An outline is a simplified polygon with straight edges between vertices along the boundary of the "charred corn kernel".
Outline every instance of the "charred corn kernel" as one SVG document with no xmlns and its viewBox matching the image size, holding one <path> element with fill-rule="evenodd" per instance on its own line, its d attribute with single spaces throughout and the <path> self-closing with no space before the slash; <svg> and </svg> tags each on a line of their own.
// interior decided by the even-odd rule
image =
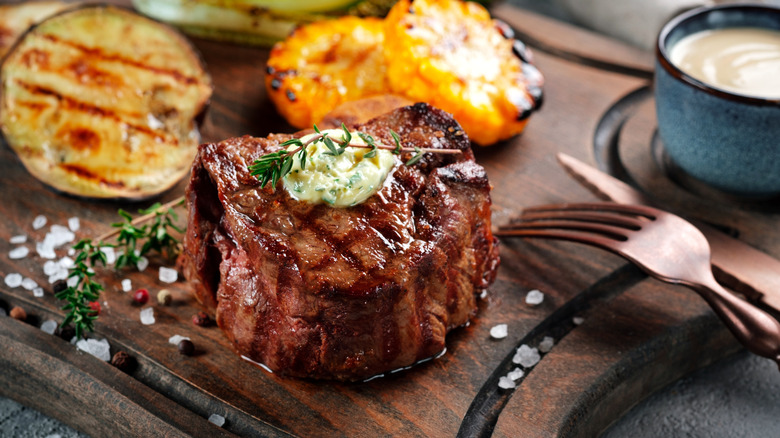
<svg viewBox="0 0 780 438">
<path fill-rule="evenodd" d="M 268 61 L 268 73 L 266 77 L 266 88 L 279 113 L 293 126 L 301 129 L 308 128 L 317 123 L 332 109 L 345 102 L 385 93 L 387 89 L 383 51 L 384 34 L 381 20 L 372 18 L 343 17 L 338 19 L 322 21 L 299 28 L 286 40 L 274 46 Z"/>
<path fill-rule="evenodd" d="M 411 100 L 427 102 L 453 114 L 473 142 L 482 145 L 488 145 L 514 136 L 524 130 L 529 113 L 540 103 L 542 79 L 537 70 L 520 59 L 513 51 L 514 40 L 505 37 L 484 7 L 475 3 L 452 0 L 400 0 L 389 13 L 385 21 L 385 57 L 388 79 L 391 91 L 402 94 Z"/>
</svg>

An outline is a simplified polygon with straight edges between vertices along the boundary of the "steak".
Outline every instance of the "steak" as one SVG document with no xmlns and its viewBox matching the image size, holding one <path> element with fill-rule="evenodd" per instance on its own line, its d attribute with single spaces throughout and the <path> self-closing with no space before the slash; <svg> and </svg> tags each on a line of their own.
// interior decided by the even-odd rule
<svg viewBox="0 0 780 438">
<path fill-rule="evenodd" d="M 297 201 L 279 183 L 275 190 L 268 185 L 262 188 L 247 168 L 258 156 L 281 149 L 280 144 L 294 135 L 271 135 L 266 138 L 239 137 L 200 146 L 186 193 L 189 221 L 179 266 L 189 280 L 200 303 L 215 316 L 216 321 L 239 354 L 284 375 L 322 379 L 359 380 L 410 365 L 445 351 L 445 333 L 466 323 L 477 312 L 477 296 L 494 281 L 499 260 L 497 242 L 491 232 L 490 187 L 485 170 L 475 162 L 467 136 L 449 114 L 421 103 L 391 111 L 354 128 L 386 144 L 393 144 L 391 129 L 399 134 L 403 147 L 458 148 L 463 154 L 451 155 L 428 153 L 414 166 L 397 163 L 381 190 L 361 204 L 346 209 Z M 401 154 L 402 163 L 412 157 L 412 153 Z"/>
</svg>

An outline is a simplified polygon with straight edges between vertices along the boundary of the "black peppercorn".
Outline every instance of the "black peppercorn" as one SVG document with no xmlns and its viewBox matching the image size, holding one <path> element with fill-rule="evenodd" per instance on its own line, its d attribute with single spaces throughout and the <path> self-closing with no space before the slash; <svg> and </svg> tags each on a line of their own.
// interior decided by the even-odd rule
<svg viewBox="0 0 780 438">
<path fill-rule="evenodd" d="M 178 343 L 178 349 L 180 353 L 187 356 L 191 356 L 194 352 L 195 348 L 194 349 L 194 345 L 190 340 L 184 339 Z"/>
<path fill-rule="evenodd" d="M 75 329 L 71 326 L 69 325 L 65 327 L 58 327 L 54 333 L 62 339 L 69 342 L 75 335 Z"/>
<path fill-rule="evenodd" d="M 123 372 L 128 373 L 132 371 L 135 367 L 137 363 L 135 359 L 124 351 L 120 351 L 113 355 L 111 360 L 111 364 Z"/>
<path fill-rule="evenodd" d="M 64 280 L 58 280 L 52 285 L 53 291 L 55 294 L 67 289 L 67 282 Z"/>
</svg>

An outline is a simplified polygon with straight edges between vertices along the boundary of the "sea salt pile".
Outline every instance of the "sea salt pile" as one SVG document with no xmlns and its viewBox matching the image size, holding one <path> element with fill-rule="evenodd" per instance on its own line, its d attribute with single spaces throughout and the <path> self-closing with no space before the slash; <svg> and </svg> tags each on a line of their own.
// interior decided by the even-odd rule
<svg viewBox="0 0 780 438">
<path fill-rule="evenodd" d="M 36 250 L 42 258 L 51 259 L 57 258 L 54 250 L 67 243 L 71 242 L 75 239 L 75 235 L 69 228 L 56 224 L 51 226 L 50 230 L 45 236 L 43 241 L 36 244 Z"/>
<path fill-rule="evenodd" d="M 549 336 L 545 336 L 538 346 L 539 351 L 542 353 L 548 353 L 553 348 L 554 344 L 554 340 L 553 338 Z"/>
<path fill-rule="evenodd" d="M 154 310 L 151 306 L 140 311 L 140 320 L 142 324 L 147 325 L 151 325 L 155 323 Z"/>
<path fill-rule="evenodd" d="M 18 273 L 13 273 L 6 275 L 4 280 L 6 285 L 11 288 L 15 288 L 21 286 L 23 279 L 22 275 Z"/>
<path fill-rule="evenodd" d="M 57 281 L 67 279 L 69 274 L 68 269 L 74 265 L 74 261 L 69 257 L 66 256 L 57 261 L 53 260 L 49 260 L 44 263 L 43 268 L 44 274 L 48 276 L 48 281 L 51 285 Z"/>
<path fill-rule="evenodd" d="M 58 325 L 56 321 L 52 320 L 48 320 L 44 322 L 43 322 L 40 327 L 41 330 L 48 334 L 54 334 L 55 331 Z"/>
<path fill-rule="evenodd" d="M 169 338 L 168 342 L 173 345 L 177 345 L 183 340 L 190 340 L 190 338 L 188 337 L 182 336 L 177 334 Z"/>
<path fill-rule="evenodd" d="M 27 247 L 21 246 L 16 248 L 15 248 L 9 252 L 9 259 L 13 259 L 12 260 L 25 258 L 29 253 L 29 249 Z"/>
<path fill-rule="evenodd" d="M 513 358 L 513 363 L 518 364 L 526 368 L 529 368 L 534 366 L 540 361 L 541 357 L 537 348 L 533 348 L 525 344 L 523 344 L 516 350 L 516 354 Z"/>
<path fill-rule="evenodd" d="M 535 289 L 528 292 L 525 299 L 526 304 L 533 306 L 536 306 L 542 303 L 544 299 L 544 294 L 540 291 Z"/>
<path fill-rule="evenodd" d="M 219 427 L 222 427 L 225 423 L 225 417 L 222 416 L 217 414 L 211 414 L 208 420 L 210 422 L 214 424 Z"/>
<path fill-rule="evenodd" d="M 508 333 L 507 324 L 499 324 L 491 328 L 490 332 L 490 336 L 495 339 L 502 339 L 507 337 Z"/>
<path fill-rule="evenodd" d="M 91 339 L 81 339 L 76 342 L 77 348 L 90 354 L 102 360 L 107 362 L 111 359 L 110 352 L 110 345 L 106 339 L 99 340 Z"/>
<path fill-rule="evenodd" d="M 132 284 L 130 279 L 124 279 L 121 281 L 121 285 L 122 289 L 124 292 L 128 292 L 132 290 Z"/>
<path fill-rule="evenodd" d="M 508 377 L 504 376 L 503 376 L 499 378 L 498 386 L 503 389 L 511 389 L 516 388 L 516 384 L 514 380 Z"/>
<path fill-rule="evenodd" d="M 174 269 L 169 268 L 165 267 L 159 267 L 159 280 L 165 283 L 173 283 L 177 281 L 178 277 L 178 272 Z"/>
</svg>

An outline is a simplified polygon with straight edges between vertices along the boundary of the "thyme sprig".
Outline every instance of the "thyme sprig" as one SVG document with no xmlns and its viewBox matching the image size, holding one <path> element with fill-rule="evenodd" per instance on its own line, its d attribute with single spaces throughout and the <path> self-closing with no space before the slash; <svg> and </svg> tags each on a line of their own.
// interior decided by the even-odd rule
<svg viewBox="0 0 780 438">
<path fill-rule="evenodd" d="M 108 266 L 107 247 L 121 251 L 114 264 L 114 269 L 119 270 L 128 266 L 137 266 L 145 255 L 155 252 L 170 258 L 178 254 L 179 242 L 172 232 L 184 232 L 173 223 L 179 218 L 173 208 L 184 203 L 184 199 L 180 198 L 163 205 L 156 203 L 146 209 L 138 210 L 143 216 L 133 219 L 131 214 L 121 209 L 118 212 L 123 221 L 112 224 L 114 230 L 95 239 L 86 238 L 81 240 L 71 248 L 77 251 L 73 266 L 69 269 L 68 286 L 55 294 L 56 298 L 67 302 L 61 309 L 68 311 L 60 327 L 73 324 L 77 338 L 81 338 L 86 331 L 93 331 L 95 321 L 98 317 L 94 310 L 90 307 L 90 303 L 98 300 L 104 287 L 94 280 L 95 268 Z M 116 236 L 116 243 L 105 243 L 108 239 Z M 151 224 L 139 225 L 152 220 Z"/>
<path fill-rule="evenodd" d="M 375 157 L 378 149 L 390 150 L 393 154 L 398 155 L 404 152 L 413 152 L 414 154 L 405 164 L 410 167 L 419 161 L 425 153 L 454 154 L 463 153 L 458 149 L 411 148 L 402 146 L 400 136 L 391 129 L 390 133 L 395 145 L 387 145 L 376 141 L 371 135 L 361 132 L 357 132 L 357 136 L 361 138 L 365 144 L 352 142 L 354 136 L 342 122 L 341 128 L 343 132 L 341 140 L 334 140 L 329 133 L 324 133 L 314 124 L 315 135 L 305 141 L 297 138 L 288 140 L 280 144 L 284 149 L 261 156 L 248 166 L 252 176 L 256 177 L 260 182 L 260 187 L 264 187 L 270 181 L 273 189 L 279 181 L 291 171 L 294 161 L 294 156 L 298 154 L 302 169 L 305 169 L 308 146 L 317 142 L 322 142 L 329 150 L 323 153 L 335 156 L 343 154 L 347 147 L 364 148 L 372 149 L 363 155 L 363 159 Z M 291 146 L 295 146 L 295 148 L 287 150 Z"/>
<path fill-rule="evenodd" d="M 67 302 L 61 309 L 69 311 L 60 327 L 65 327 L 73 322 L 76 337 L 80 339 L 86 330 L 93 331 L 94 321 L 98 318 L 88 303 L 98 300 L 100 292 L 104 290 L 103 286 L 93 280 L 95 273 L 94 268 L 99 264 L 106 265 L 107 257 L 100 244 L 93 244 L 92 239 L 81 239 L 73 248 L 78 251 L 74 264 L 70 269 L 69 278 L 77 278 L 75 284 L 55 294 L 56 298 Z"/>
</svg>

